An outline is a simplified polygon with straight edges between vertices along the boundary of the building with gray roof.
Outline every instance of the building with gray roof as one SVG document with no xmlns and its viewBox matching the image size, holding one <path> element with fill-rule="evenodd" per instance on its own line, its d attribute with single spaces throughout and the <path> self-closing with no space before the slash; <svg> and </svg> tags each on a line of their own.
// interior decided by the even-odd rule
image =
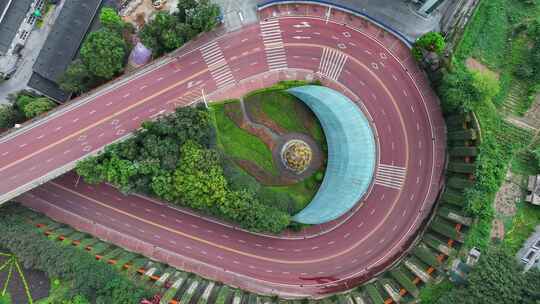
<svg viewBox="0 0 540 304">
<path fill-rule="evenodd" d="M 517 252 L 517 257 L 521 262 L 524 266 L 524 271 L 527 271 L 535 267 L 540 270 L 540 225 L 538 225 L 533 233 L 524 243 L 521 249 Z"/>
<path fill-rule="evenodd" d="M 68 0 L 64 5 L 33 67 L 33 74 L 29 81 L 28 86 L 55 100 L 62 102 L 66 101 L 70 95 L 60 89 L 58 82 L 78 52 L 79 48 L 95 17 L 103 0 Z"/>
</svg>

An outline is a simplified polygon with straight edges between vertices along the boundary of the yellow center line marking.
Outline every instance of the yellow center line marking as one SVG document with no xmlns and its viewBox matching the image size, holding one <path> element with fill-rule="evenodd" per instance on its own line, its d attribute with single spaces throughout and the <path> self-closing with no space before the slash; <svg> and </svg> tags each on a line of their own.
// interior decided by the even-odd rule
<svg viewBox="0 0 540 304">
<path fill-rule="evenodd" d="M 166 92 L 184 84 L 185 83 L 205 73 L 210 70 L 206 68 L 164 89 L 149 96 L 144 98 L 137 102 L 128 106 L 127 107 L 92 124 L 53 143 L 43 147 L 19 159 L 0 168 L 0 172 L 5 170 L 40 153 L 65 142 L 95 127 L 132 109 Z"/>
</svg>

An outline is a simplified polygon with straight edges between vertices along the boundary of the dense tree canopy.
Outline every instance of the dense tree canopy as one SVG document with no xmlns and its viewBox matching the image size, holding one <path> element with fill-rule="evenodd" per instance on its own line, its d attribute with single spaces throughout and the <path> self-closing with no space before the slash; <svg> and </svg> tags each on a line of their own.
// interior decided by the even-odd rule
<svg viewBox="0 0 540 304">
<path fill-rule="evenodd" d="M 164 12 L 159 12 L 151 22 L 144 26 L 140 33 L 140 37 L 143 43 L 146 46 L 153 50 L 156 55 L 160 55 L 178 48 L 186 42 L 194 37 L 196 33 L 188 24 L 178 22 L 178 17 Z"/>
<path fill-rule="evenodd" d="M 187 23 L 187 20 L 188 16 L 192 11 L 196 9 L 197 5 L 197 0 L 185 0 L 183 1 L 178 1 L 177 7 L 178 11 L 176 14 L 178 18 L 179 22 L 186 23 Z"/>
<path fill-rule="evenodd" d="M 106 263 L 98 261 L 90 253 L 75 247 L 67 246 L 63 243 L 51 240 L 42 234 L 41 230 L 28 223 L 24 215 L 30 211 L 14 205 L 3 206 L 0 215 L 0 226 L 2 230 L 0 237 L 0 243 L 11 252 L 16 255 L 21 263 L 28 268 L 33 268 L 43 271 L 51 278 L 59 278 L 70 284 L 69 289 L 70 297 L 81 295 L 90 300 L 91 303 L 100 303 L 104 304 L 113 303 L 138 304 L 141 299 L 152 295 L 143 284 L 131 280 Z M 82 299 L 78 301 L 72 300 L 71 303 L 88 303 Z"/>
<path fill-rule="evenodd" d="M 467 112 L 472 111 L 480 106 L 491 106 L 492 98 L 498 94 L 499 90 L 499 84 L 497 79 L 490 75 L 477 72 L 472 72 L 464 67 L 456 66 L 453 70 L 445 74 L 438 89 L 439 95 L 442 100 L 443 109 L 447 112 L 462 111 Z"/>
<path fill-rule="evenodd" d="M 61 87 L 64 91 L 76 93 L 80 93 L 85 92 L 91 89 L 94 85 L 98 83 L 98 79 L 91 73 L 83 62 L 79 58 L 71 63 L 66 71 L 62 76 L 59 82 Z"/>
<path fill-rule="evenodd" d="M 100 16 L 99 15 L 100 22 L 103 26 L 113 31 L 121 32 L 125 24 L 121 18 L 113 8 L 107 7 L 105 7 L 101 9 Z"/>
<path fill-rule="evenodd" d="M 17 121 L 18 120 L 18 116 L 16 111 L 12 105 L 0 105 L 0 129 L 7 129 L 12 127 Z"/>
<path fill-rule="evenodd" d="M 121 18 L 113 8 L 105 7 L 101 9 L 99 17 L 102 28 L 89 34 L 84 41 L 81 47 L 80 54 L 80 58 L 73 61 L 59 80 L 60 86 L 65 91 L 79 94 L 85 92 L 102 83 L 112 78 L 122 71 L 125 64 L 129 47 L 126 40 L 129 35 L 123 35 L 131 28 Z"/>
<path fill-rule="evenodd" d="M 116 74 L 123 70 L 127 49 L 127 44 L 119 33 L 106 29 L 103 29 L 90 33 L 82 45 L 80 53 L 82 61 L 93 75 L 107 79 L 111 79 Z"/>
<path fill-rule="evenodd" d="M 144 26 L 139 35 L 142 41 L 145 45 L 153 50 L 155 57 L 178 48 L 201 32 L 209 31 L 216 27 L 219 21 L 220 10 L 218 6 L 208 0 L 187 0 L 178 2 L 178 12 L 173 15 L 163 12 L 158 13 L 149 23 Z"/>
<path fill-rule="evenodd" d="M 436 304 L 453 304 L 457 303 L 468 304 L 512 304 L 516 303 L 529 304 L 535 304 L 540 303 L 540 295 L 538 288 L 540 285 L 540 272 L 535 269 L 523 275 L 522 270 L 514 257 L 500 248 L 491 248 L 483 254 L 479 262 L 473 269 L 468 278 L 468 282 L 467 286 L 460 288 L 455 288 L 452 293 L 448 293 L 439 300 Z"/>
<path fill-rule="evenodd" d="M 22 90 L 15 94 L 11 94 L 7 97 L 11 104 L 0 105 L 0 130 L 12 128 L 17 123 L 22 123 L 28 119 L 39 115 L 52 109 L 55 105 L 53 101 L 47 98 L 37 96 L 30 92 Z"/>
<path fill-rule="evenodd" d="M 185 11 L 186 19 L 186 23 L 192 27 L 195 31 L 200 32 L 206 32 L 211 30 L 217 26 L 219 21 L 220 10 L 219 6 L 213 3 L 208 0 L 199 0 L 197 5 L 195 9 L 190 9 Z"/>
<path fill-rule="evenodd" d="M 192 208 L 239 223 L 243 227 L 258 231 L 280 232 L 289 224 L 290 218 L 286 212 L 263 205 L 252 192 L 244 190 L 232 190 L 224 174 L 221 158 L 217 151 L 209 148 L 213 134 L 208 113 L 204 108 L 178 108 L 175 113 L 155 121 L 143 123 L 142 131 L 124 142 L 108 146 L 102 154 L 97 157 L 91 157 L 78 163 L 76 171 L 90 183 L 109 182 L 124 192 L 131 192 L 135 191 L 154 195 L 172 203 Z"/>
<path fill-rule="evenodd" d="M 412 51 L 415 58 L 418 60 L 422 59 L 423 51 L 434 52 L 441 55 L 445 47 L 445 42 L 444 38 L 440 33 L 436 32 L 429 32 L 420 37 L 414 44 Z"/>
</svg>

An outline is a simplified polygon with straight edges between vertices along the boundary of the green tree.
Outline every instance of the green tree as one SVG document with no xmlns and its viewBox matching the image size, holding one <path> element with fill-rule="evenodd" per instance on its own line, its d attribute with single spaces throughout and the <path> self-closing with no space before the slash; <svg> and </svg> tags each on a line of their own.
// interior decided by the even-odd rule
<svg viewBox="0 0 540 304">
<path fill-rule="evenodd" d="M 494 247 L 484 252 L 479 262 L 473 269 L 468 277 L 468 283 L 465 287 L 455 288 L 453 292 L 446 295 L 439 299 L 438 304 L 449 304 L 453 303 L 474 304 L 505 304 L 516 303 L 533 304 L 538 285 L 534 285 L 540 280 L 540 274 L 537 270 L 528 275 L 524 275 L 515 258 L 502 248 Z"/>
<path fill-rule="evenodd" d="M 186 14 L 186 23 L 190 25 L 192 28 L 198 32 L 207 32 L 213 29 L 217 26 L 219 21 L 218 18 L 220 14 L 220 9 L 218 5 L 213 3 L 208 0 L 200 0 L 197 6 L 193 9 L 188 10 Z"/>
<path fill-rule="evenodd" d="M 76 167 L 76 171 L 78 175 L 84 177 L 86 183 L 95 184 L 105 181 L 105 177 L 103 165 L 99 162 L 99 157 L 90 157 L 78 162 Z"/>
<path fill-rule="evenodd" d="M 195 33 L 191 27 L 183 23 L 180 23 L 176 17 L 164 12 L 160 12 L 156 14 L 154 19 L 144 26 L 139 35 L 144 45 L 152 49 L 156 56 L 158 56 L 162 54 L 176 49 L 195 36 Z"/>
<path fill-rule="evenodd" d="M 135 165 L 131 161 L 124 159 L 119 158 L 115 153 L 111 153 L 111 157 L 107 159 L 102 163 L 105 168 L 105 180 L 110 183 L 120 188 L 121 191 L 125 193 L 131 192 L 133 188 L 133 183 L 131 183 L 131 178 L 137 174 L 137 170 Z"/>
<path fill-rule="evenodd" d="M 17 112 L 12 105 L 0 105 L 0 129 L 7 129 L 13 127 L 14 124 L 18 121 L 18 117 Z"/>
<path fill-rule="evenodd" d="M 124 22 L 114 9 L 110 7 L 105 7 L 101 9 L 101 10 L 99 18 L 100 18 L 100 23 L 105 27 L 110 30 L 114 31 L 121 32 L 124 26 Z"/>
<path fill-rule="evenodd" d="M 49 98 L 41 97 L 43 98 L 38 98 L 33 100 L 25 105 L 23 109 L 24 114 L 27 118 L 31 118 L 35 117 L 52 109 L 54 106 L 53 102 L 48 99 Z"/>
<path fill-rule="evenodd" d="M 163 170 L 160 174 L 155 175 L 152 179 L 151 188 L 155 194 L 166 201 L 173 202 L 177 200 L 179 196 L 174 185 L 172 174 Z"/>
<path fill-rule="evenodd" d="M 418 60 L 422 60 L 422 50 L 428 51 L 430 52 L 434 52 L 441 55 L 445 47 L 445 42 L 444 38 L 440 33 L 436 32 L 429 32 L 420 37 L 414 44 L 412 51 L 414 56 Z"/>
<path fill-rule="evenodd" d="M 61 304 L 90 304 L 90 303 L 85 297 L 80 295 L 77 295 L 72 298 L 71 299 L 62 301 Z"/>
<path fill-rule="evenodd" d="M 182 1 L 178 1 L 177 7 L 178 11 L 176 15 L 181 23 L 186 23 L 188 14 L 190 14 L 197 6 L 197 0 L 184 0 Z"/>
<path fill-rule="evenodd" d="M 216 205 L 220 205 L 224 203 L 228 190 L 226 180 L 223 173 L 217 153 L 213 150 L 205 150 L 193 141 L 188 141 L 181 147 L 181 157 L 180 164 L 174 175 L 174 181 L 175 189 L 179 196 L 180 201 L 195 209 L 209 210 Z"/>
<path fill-rule="evenodd" d="M 68 68 L 65 72 L 61 77 L 59 81 L 60 86 L 62 90 L 69 92 L 76 93 L 82 93 L 88 91 L 98 83 L 98 81 L 83 63 L 79 58 L 70 64 Z"/>
<path fill-rule="evenodd" d="M 36 97 L 24 94 L 19 94 L 16 98 L 14 105 L 17 110 L 24 114 L 24 108 L 30 103 L 34 101 Z"/>
<path fill-rule="evenodd" d="M 110 79 L 116 74 L 122 71 L 124 65 L 124 61 L 126 56 L 127 46 L 120 34 L 108 29 L 102 29 L 91 33 L 89 35 L 83 44 L 80 52 L 82 60 L 90 72 L 96 76 L 106 79 Z"/>
<path fill-rule="evenodd" d="M 461 111 L 468 112 L 473 110 L 480 106 L 491 105 L 491 99 L 499 92 L 499 85 L 497 80 L 485 74 L 476 73 L 472 73 L 464 67 L 455 67 L 452 71 L 445 73 L 438 89 L 439 95 L 442 100 L 443 109 L 447 112 Z"/>
<path fill-rule="evenodd" d="M 11 296 L 9 292 L 4 293 L 6 294 L 0 294 L 0 304 L 12 304 L 12 301 Z"/>
<path fill-rule="evenodd" d="M 491 74 L 478 72 L 476 71 L 472 72 L 473 86 L 477 90 L 480 97 L 484 99 L 485 102 L 491 102 L 493 98 L 499 94 L 500 90 L 499 80 Z"/>
</svg>

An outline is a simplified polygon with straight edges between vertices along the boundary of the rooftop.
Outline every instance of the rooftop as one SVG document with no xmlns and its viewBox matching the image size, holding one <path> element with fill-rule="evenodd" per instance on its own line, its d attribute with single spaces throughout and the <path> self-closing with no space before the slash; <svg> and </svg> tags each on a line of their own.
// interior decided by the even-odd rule
<svg viewBox="0 0 540 304">
<path fill-rule="evenodd" d="M 34 74 L 38 74 L 40 76 L 32 76 L 29 86 L 40 91 L 45 94 L 56 99 L 55 94 L 59 96 L 55 91 L 60 90 L 56 84 L 78 52 L 81 44 L 103 0 L 71 0 L 65 2 L 61 12 L 57 19 L 33 67 Z M 46 91 L 41 91 L 46 88 L 52 92 Z M 60 99 L 61 102 L 66 99 Z M 45 81 L 49 83 L 41 83 Z M 56 88 L 52 88 L 56 85 Z"/>
<path fill-rule="evenodd" d="M 358 106 L 345 96 L 338 92 L 329 88 L 321 86 L 309 85 L 290 89 L 287 91 L 300 99 L 312 110 L 321 123 L 327 141 L 328 151 L 328 160 L 324 179 L 317 193 L 309 205 L 293 217 L 295 221 L 307 224 L 319 224 L 334 220 L 345 214 L 359 202 L 367 191 L 371 183 L 375 167 L 376 157 L 376 149 L 374 135 L 368 120 Z"/>
<path fill-rule="evenodd" d="M 527 195 L 526 200 L 527 201 L 535 205 L 540 205 L 540 175 L 535 175 L 537 176 L 530 176 L 528 182 L 528 190 L 531 194 Z"/>
</svg>

